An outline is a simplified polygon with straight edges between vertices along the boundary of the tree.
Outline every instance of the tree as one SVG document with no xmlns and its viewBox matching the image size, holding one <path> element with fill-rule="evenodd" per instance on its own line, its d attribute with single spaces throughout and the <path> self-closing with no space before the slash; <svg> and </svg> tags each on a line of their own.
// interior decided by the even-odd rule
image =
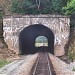
<svg viewBox="0 0 75 75">
<path fill-rule="evenodd" d="M 0 2 L 0 45 L 1 43 L 0 48 L 8 47 L 7 46 L 4 40 L 3 35 L 3 18 L 4 12 L 3 7 L 3 3 L 1 4 Z"/>
<path fill-rule="evenodd" d="M 63 11 L 64 11 L 66 15 L 70 15 L 75 14 L 75 0 L 70 0 L 67 2 L 67 6 L 63 7 Z"/>
<path fill-rule="evenodd" d="M 63 11 L 65 15 L 69 15 L 70 17 L 70 36 L 67 50 L 70 51 L 71 49 L 72 53 L 73 51 L 75 55 L 75 0 L 68 0 L 67 4 L 64 8 L 63 6 Z"/>
<path fill-rule="evenodd" d="M 12 3 L 11 12 L 15 13 L 28 14 L 47 14 L 58 13 L 62 13 L 62 10 L 61 10 L 63 6 L 65 6 L 67 2 L 66 0 L 62 1 L 64 0 L 12 0 Z"/>
<path fill-rule="evenodd" d="M 63 14 L 62 9 L 67 3 L 67 0 L 52 0 L 52 9 L 53 13 L 62 14 Z"/>
</svg>

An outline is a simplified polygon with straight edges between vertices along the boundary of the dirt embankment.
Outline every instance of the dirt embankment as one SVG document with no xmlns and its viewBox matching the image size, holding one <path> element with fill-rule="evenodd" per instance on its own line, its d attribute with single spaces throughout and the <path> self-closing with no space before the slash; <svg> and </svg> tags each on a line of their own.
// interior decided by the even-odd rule
<svg viewBox="0 0 75 75">
<path fill-rule="evenodd" d="M 0 43 L 0 60 L 5 59 L 12 60 L 12 59 L 17 57 L 18 55 L 13 51 L 7 48 L 3 42 L 1 40 Z"/>
<path fill-rule="evenodd" d="M 16 58 L 17 56 L 17 54 L 11 50 L 7 49 L 9 48 L 5 48 L 1 49 L 0 47 L 0 59 L 7 59 Z"/>
</svg>

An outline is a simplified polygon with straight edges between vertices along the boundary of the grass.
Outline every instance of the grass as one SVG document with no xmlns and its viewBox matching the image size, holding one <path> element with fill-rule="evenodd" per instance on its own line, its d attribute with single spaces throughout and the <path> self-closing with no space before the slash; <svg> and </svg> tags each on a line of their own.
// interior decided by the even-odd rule
<svg viewBox="0 0 75 75">
<path fill-rule="evenodd" d="M 72 71 L 75 71 L 75 68 L 73 68 Z"/>
<path fill-rule="evenodd" d="M 5 60 L 0 60 L 0 68 L 12 62 Z"/>
<path fill-rule="evenodd" d="M 72 63 L 75 59 L 75 54 L 74 50 L 70 50 L 68 53 L 68 59 L 72 61 Z"/>
</svg>

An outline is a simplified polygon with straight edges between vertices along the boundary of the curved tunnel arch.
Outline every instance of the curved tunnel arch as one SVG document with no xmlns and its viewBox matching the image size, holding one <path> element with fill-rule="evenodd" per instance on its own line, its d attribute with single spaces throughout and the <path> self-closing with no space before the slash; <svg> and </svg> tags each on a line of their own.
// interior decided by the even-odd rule
<svg viewBox="0 0 75 75">
<path fill-rule="evenodd" d="M 48 47 L 46 48 L 47 50 L 46 51 L 51 53 L 54 54 L 54 35 L 52 31 L 48 28 L 45 26 L 41 24 L 33 24 L 35 25 L 31 25 L 25 28 L 20 32 L 19 37 L 19 45 L 20 53 L 23 54 L 32 54 L 37 52 L 41 50 L 35 47 L 35 40 L 37 37 L 42 35 L 43 36 L 47 37 L 48 41 Z"/>
</svg>

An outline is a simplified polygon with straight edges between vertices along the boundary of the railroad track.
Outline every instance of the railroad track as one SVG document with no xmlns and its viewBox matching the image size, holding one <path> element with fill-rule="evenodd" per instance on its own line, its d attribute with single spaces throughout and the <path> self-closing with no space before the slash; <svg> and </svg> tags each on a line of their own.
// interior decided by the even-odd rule
<svg viewBox="0 0 75 75">
<path fill-rule="evenodd" d="M 20 56 L 20 58 L 16 60 L 15 60 L 11 63 L 1 68 L 0 69 L 0 75 L 29 75 L 30 69 L 31 71 L 32 66 L 34 63 L 38 55 L 39 54 L 34 54 L 32 55 L 24 55 Z"/>
<path fill-rule="evenodd" d="M 44 52 L 43 52 L 39 53 L 39 54 L 34 65 L 33 65 L 32 69 L 30 73 L 30 75 L 56 75 L 55 71 L 54 70 L 53 66 L 49 57 L 48 53 Z"/>
</svg>

